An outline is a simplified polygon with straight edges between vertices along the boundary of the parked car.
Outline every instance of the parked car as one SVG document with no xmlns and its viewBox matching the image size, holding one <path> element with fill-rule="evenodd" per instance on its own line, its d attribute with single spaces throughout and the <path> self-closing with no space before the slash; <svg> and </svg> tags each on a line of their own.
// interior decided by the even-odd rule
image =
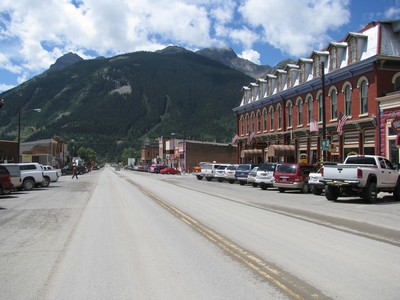
<svg viewBox="0 0 400 300">
<path fill-rule="evenodd" d="M 259 167 L 254 167 L 248 174 L 247 179 L 247 183 L 251 184 L 253 187 L 257 187 L 258 186 L 258 182 L 257 184 L 256 179 L 257 171 Z"/>
<path fill-rule="evenodd" d="M 236 175 L 235 177 L 236 171 L 239 165 L 237 164 L 230 164 L 225 170 L 225 180 L 232 184 L 236 181 Z"/>
<path fill-rule="evenodd" d="M 161 165 L 159 164 L 151 164 L 149 167 L 148 172 L 151 173 L 155 173 L 155 168 Z"/>
<path fill-rule="evenodd" d="M 8 170 L 5 166 L 1 166 L 0 164 L 0 195 L 5 194 L 9 194 L 13 188 L 13 185 L 11 181 L 11 176 Z"/>
<path fill-rule="evenodd" d="M 163 169 L 168 167 L 163 165 L 157 165 L 159 166 L 155 166 L 154 169 L 154 173 L 158 174 Z"/>
<path fill-rule="evenodd" d="M 223 182 L 225 179 L 225 172 L 226 168 L 230 165 L 221 165 L 216 169 L 215 174 L 215 178 L 216 178 L 218 182 Z"/>
<path fill-rule="evenodd" d="M 201 171 L 204 178 L 206 178 L 207 181 L 211 181 L 214 177 L 215 179 L 216 170 L 221 166 L 226 166 L 226 167 L 230 164 L 216 163 L 207 163 L 202 165 L 202 171 Z"/>
<path fill-rule="evenodd" d="M 308 186 L 309 175 L 311 172 L 315 172 L 315 165 L 292 163 L 283 163 L 277 167 L 274 176 L 274 187 L 278 188 L 279 192 L 285 192 L 285 190 L 299 190 L 303 193 L 309 193 L 309 184 Z"/>
<path fill-rule="evenodd" d="M 275 163 L 264 163 L 260 165 L 259 166 L 257 172 L 256 179 L 255 179 L 258 184 L 262 190 L 265 190 L 270 187 L 273 187 L 274 177 L 274 175 L 276 168 L 279 164 Z"/>
<path fill-rule="evenodd" d="M 235 176 L 237 181 L 239 181 L 240 185 L 243 185 L 247 183 L 247 177 L 249 173 L 256 165 L 250 164 L 239 164 L 238 168 L 236 170 Z"/>
<path fill-rule="evenodd" d="M 2 164 L 2 166 L 6 167 L 11 177 L 11 182 L 13 185 L 13 189 L 17 189 L 16 188 L 21 186 L 22 182 L 21 175 L 21 171 L 19 165 L 11 163 L 9 164 Z"/>
<path fill-rule="evenodd" d="M 324 190 L 324 183 L 321 181 L 322 177 L 322 168 L 323 167 L 319 168 L 317 172 L 313 173 L 315 172 L 309 174 L 309 185 L 310 189 L 314 195 L 321 195 Z M 324 162 L 323 164 L 324 166 L 329 165 L 335 165 L 338 163 L 334 162 Z"/>
<path fill-rule="evenodd" d="M 74 166 L 72 165 L 65 165 L 61 170 L 61 174 L 64 175 L 71 175 L 73 174 L 73 170 Z M 78 170 L 78 174 L 81 175 L 88 172 L 87 171 L 86 168 L 82 165 L 78 165 L 76 166 Z"/>
<path fill-rule="evenodd" d="M 168 167 L 164 168 L 160 170 L 160 174 L 169 174 L 176 175 L 174 174 L 180 175 L 181 173 L 175 168 Z"/>
<path fill-rule="evenodd" d="M 44 171 L 42 167 L 39 163 L 35 163 L 34 162 L 30 163 L 20 163 L 18 164 L 20 168 L 21 172 L 21 176 L 22 184 L 21 186 L 17 187 L 17 189 L 31 190 L 35 187 L 38 187 L 42 185 L 45 181 L 44 175 Z"/>
</svg>

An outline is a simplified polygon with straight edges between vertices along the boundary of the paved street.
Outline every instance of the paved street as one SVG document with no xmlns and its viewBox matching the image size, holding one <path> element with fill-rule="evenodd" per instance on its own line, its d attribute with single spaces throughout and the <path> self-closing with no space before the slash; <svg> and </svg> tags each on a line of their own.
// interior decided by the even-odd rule
<svg viewBox="0 0 400 300">
<path fill-rule="evenodd" d="M 326 201 L 325 197 L 295 192 L 279 193 L 273 189 L 265 191 L 257 188 L 235 184 L 201 181 L 190 175 L 163 175 L 125 171 L 115 172 L 110 166 L 81 176 L 77 180 L 66 175 L 48 188 L 16 193 L 0 198 L 0 299 L 303 299 L 397 299 L 399 294 L 400 264 L 400 202 L 393 201 L 390 195 L 380 194 L 381 201 L 374 205 L 365 204 L 359 199 L 341 199 L 337 202 Z"/>
</svg>

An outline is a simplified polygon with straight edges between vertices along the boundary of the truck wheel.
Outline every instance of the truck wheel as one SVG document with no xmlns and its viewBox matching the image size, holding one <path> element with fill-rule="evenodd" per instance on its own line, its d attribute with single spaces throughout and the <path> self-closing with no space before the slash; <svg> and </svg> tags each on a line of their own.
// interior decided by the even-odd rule
<svg viewBox="0 0 400 300">
<path fill-rule="evenodd" d="M 207 182 L 208 181 L 211 181 L 212 179 L 212 177 L 206 177 Z"/>
<path fill-rule="evenodd" d="M 219 177 L 218 182 L 223 182 L 225 180 L 220 178 Z"/>
<path fill-rule="evenodd" d="M 239 181 L 240 185 L 244 185 L 246 183 L 243 181 Z"/>
<path fill-rule="evenodd" d="M 285 189 L 283 188 L 278 188 L 278 190 L 280 193 L 284 193 L 285 191 Z"/>
<path fill-rule="evenodd" d="M 314 186 L 313 188 L 312 186 L 312 191 L 314 195 L 321 195 L 322 191 L 322 189 L 318 187 Z"/>
<path fill-rule="evenodd" d="M 24 190 L 32 190 L 34 188 L 35 184 L 35 182 L 31 179 L 26 179 L 25 181 L 24 179 L 23 186 Z"/>
<path fill-rule="evenodd" d="M 400 201 L 400 182 L 397 182 L 397 183 L 393 192 L 393 194 L 394 200 L 399 201 Z"/>
<path fill-rule="evenodd" d="M 41 185 L 43 187 L 48 187 L 50 184 L 50 178 L 48 177 L 44 177 L 44 179 Z"/>
<path fill-rule="evenodd" d="M 254 187 L 257 187 L 259 185 L 256 183 L 252 183 L 253 188 Z"/>
<path fill-rule="evenodd" d="M 326 199 L 332 201 L 336 201 L 339 196 L 340 190 L 338 187 L 328 186 L 326 186 L 325 189 L 325 195 Z"/>
<path fill-rule="evenodd" d="M 262 183 L 260 183 L 260 188 L 263 190 L 267 190 L 268 186 L 266 184 Z"/>
<path fill-rule="evenodd" d="M 229 180 L 228 182 L 231 184 L 235 183 L 234 182 L 234 180 Z"/>
<path fill-rule="evenodd" d="M 202 180 L 203 177 L 202 176 L 196 175 L 196 176 L 198 180 Z"/>
<path fill-rule="evenodd" d="M 376 203 L 377 197 L 377 190 L 376 183 L 374 182 L 369 182 L 369 184 L 365 191 L 364 191 L 363 195 L 365 200 L 371 204 Z"/>
</svg>

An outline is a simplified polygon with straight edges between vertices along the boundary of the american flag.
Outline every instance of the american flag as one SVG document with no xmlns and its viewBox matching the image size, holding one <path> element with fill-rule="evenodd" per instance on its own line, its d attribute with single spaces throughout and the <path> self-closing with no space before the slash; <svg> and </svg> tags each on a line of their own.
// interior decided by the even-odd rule
<svg viewBox="0 0 400 300">
<path fill-rule="evenodd" d="M 255 136 L 255 132 L 249 131 L 248 136 L 248 144 L 250 144 L 250 143 L 254 137 Z"/>
<path fill-rule="evenodd" d="M 338 135 L 342 135 L 343 133 L 343 128 L 345 124 L 348 119 L 348 116 L 344 114 L 341 112 L 340 112 L 337 128 Z"/>
<path fill-rule="evenodd" d="M 310 120 L 310 132 L 318 132 L 319 130 L 318 126 L 318 122 L 311 117 Z"/>
</svg>

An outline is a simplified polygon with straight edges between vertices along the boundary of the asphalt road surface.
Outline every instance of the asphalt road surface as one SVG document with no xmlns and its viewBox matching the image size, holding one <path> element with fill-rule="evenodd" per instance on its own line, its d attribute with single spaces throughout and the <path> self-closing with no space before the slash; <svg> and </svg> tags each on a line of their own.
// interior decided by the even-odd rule
<svg viewBox="0 0 400 300">
<path fill-rule="evenodd" d="M 381 194 L 378 204 L 370 205 L 359 199 L 341 199 L 337 202 L 326 201 L 325 197 L 295 192 L 278 193 L 275 189 L 264 191 L 259 188 L 234 184 L 200 181 L 191 175 L 164 175 L 133 172 L 107 167 L 72 179 L 68 176 L 63 176 L 49 187 L 0 197 L 0 299 L 398 299 L 400 294 L 400 204 L 389 195 Z"/>
</svg>

